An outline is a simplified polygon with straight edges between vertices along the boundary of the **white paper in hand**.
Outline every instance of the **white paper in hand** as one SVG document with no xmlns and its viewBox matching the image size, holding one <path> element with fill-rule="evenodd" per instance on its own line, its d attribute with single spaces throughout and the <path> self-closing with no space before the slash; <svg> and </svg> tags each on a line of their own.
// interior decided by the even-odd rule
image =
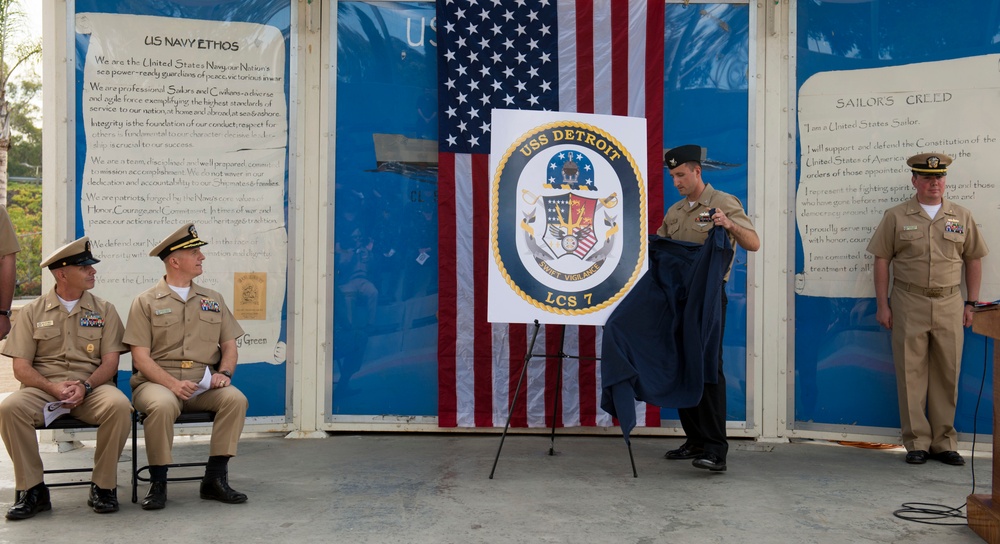
<svg viewBox="0 0 1000 544">
<path fill-rule="evenodd" d="M 212 374 L 208 366 L 205 366 L 205 373 L 201 381 L 197 384 L 197 388 L 191 396 L 190 398 L 192 399 L 211 388 L 211 384 Z"/>
<path fill-rule="evenodd" d="M 64 406 L 64 402 L 60 401 L 53 402 L 47 403 L 43 406 L 44 423 L 47 428 L 53 421 L 61 416 L 70 412 L 70 408 Z"/>
</svg>

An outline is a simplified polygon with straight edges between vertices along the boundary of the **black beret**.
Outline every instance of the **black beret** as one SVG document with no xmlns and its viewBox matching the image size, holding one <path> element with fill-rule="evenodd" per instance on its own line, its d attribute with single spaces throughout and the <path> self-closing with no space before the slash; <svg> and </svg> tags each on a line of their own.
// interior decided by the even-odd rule
<svg viewBox="0 0 1000 544">
<path fill-rule="evenodd" d="M 664 153 L 664 163 L 668 168 L 672 169 L 682 164 L 689 162 L 696 162 L 700 164 L 705 160 L 705 149 L 697 145 L 688 144 L 676 147 L 669 150 Z"/>
</svg>

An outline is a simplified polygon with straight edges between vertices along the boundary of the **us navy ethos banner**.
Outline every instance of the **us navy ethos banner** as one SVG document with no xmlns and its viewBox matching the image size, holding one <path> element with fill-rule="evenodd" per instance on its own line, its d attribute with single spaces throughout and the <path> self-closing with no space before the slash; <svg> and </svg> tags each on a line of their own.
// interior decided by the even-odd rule
<svg viewBox="0 0 1000 544">
<path fill-rule="evenodd" d="M 644 119 L 614 116 L 553 112 L 493 110 L 490 164 L 492 178 L 489 214 L 491 221 L 488 321 L 496 323 L 526 323 L 603 325 L 610 313 L 646 270 L 646 124 Z"/>
<path fill-rule="evenodd" d="M 292 60 L 292 11 L 288 0 L 198 1 L 76 0 L 74 17 L 75 57 L 73 78 L 76 95 L 76 233 L 89 235 L 101 264 L 98 294 L 112 301 L 124 316 L 134 297 L 160 280 L 164 264 L 147 254 L 163 237 L 190 221 L 207 242 L 205 272 L 196 282 L 221 292 L 246 333 L 236 338 L 240 358 L 236 383 L 250 399 L 250 417 L 284 416 L 288 411 L 286 350 L 288 241 L 288 208 L 287 203 L 290 108 L 288 102 Z"/>
</svg>

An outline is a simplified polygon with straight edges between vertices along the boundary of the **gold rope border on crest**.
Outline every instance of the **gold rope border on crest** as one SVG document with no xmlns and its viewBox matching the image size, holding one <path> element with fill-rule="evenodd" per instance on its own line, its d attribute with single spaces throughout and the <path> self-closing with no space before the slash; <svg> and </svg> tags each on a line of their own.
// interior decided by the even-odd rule
<svg viewBox="0 0 1000 544">
<path fill-rule="evenodd" d="M 621 150 L 631 166 L 636 178 L 640 195 L 640 207 L 642 228 L 645 228 L 647 212 L 647 199 L 645 182 L 631 153 L 614 137 L 598 127 L 577 121 L 562 121 L 543 124 L 525 133 L 510 146 L 498 163 L 491 189 L 491 243 L 495 260 L 506 283 L 524 300 L 536 307 L 545 311 L 562 315 L 584 315 L 598 311 L 617 301 L 636 281 L 647 251 L 648 236 L 641 236 L 640 249 L 636 263 L 630 278 L 614 296 L 596 306 L 583 310 L 568 310 L 556 308 L 540 303 L 528 295 L 512 280 L 505 267 L 499 253 L 498 235 L 499 227 L 499 190 L 500 176 L 508 159 L 519 146 L 532 136 L 553 127 L 566 127 L 583 128 L 597 133 L 605 137 Z"/>
</svg>

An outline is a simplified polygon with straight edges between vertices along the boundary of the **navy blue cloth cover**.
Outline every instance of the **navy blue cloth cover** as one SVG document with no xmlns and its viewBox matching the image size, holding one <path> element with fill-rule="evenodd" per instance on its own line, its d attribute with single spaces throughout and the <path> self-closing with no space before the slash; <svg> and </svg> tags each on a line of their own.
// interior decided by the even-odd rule
<svg viewBox="0 0 1000 544">
<path fill-rule="evenodd" d="M 601 408 L 618 419 L 626 442 L 636 423 L 635 399 L 660 407 L 683 408 L 696 406 L 700 400 L 705 383 L 716 383 L 721 352 L 721 299 L 724 288 L 723 279 L 733 254 L 733 249 L 725 230 L 714 226 L 703 245 L 649 235 L 649 269 L 614 311 L 604 326 L 601 358 L 602 380 Z"/>
</svg>

